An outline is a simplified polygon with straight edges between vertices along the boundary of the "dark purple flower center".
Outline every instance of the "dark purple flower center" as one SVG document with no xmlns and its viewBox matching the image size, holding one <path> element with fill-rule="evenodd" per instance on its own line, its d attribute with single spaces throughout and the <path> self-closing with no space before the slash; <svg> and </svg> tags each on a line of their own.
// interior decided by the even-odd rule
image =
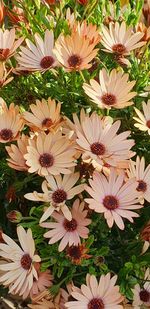
<svg viewBox="0 0 150 309">
<path fill-rule="evenodd" d="M 69 66 L 75 68 L 80 65 L 82 61 L 80 57 L 80 56 L 77 55 L 73 55 L 69 57 L 68 62 Z"/>
<path fill-rule="evenodd" d="M 71 246 L 70 248 L 69 246 L 67 253 L 68 251 L 68 255 L 72 258 L 77 260 L 81 258 L 82 255 L 81 250 L 79 246 Z"/>
<path fill-rule="evenodd" d="M 51 56 L 46 56 L 41 60 L 40 65 L 43 69 L 47 69 L 51 67 L 52 66 L 54 62 L 54 58 Z"/>
<path fill-rule="evenodd" d="M 67 193 L 62 189 L 57 189 L 54 193 L 53 191 L 52 198 L 54 202 L 54 203 L 58 204 L 64 202 L 67 198 Z"/>
<path fill-rule="evenodd" d="M 101 299 L 97 298 L 93 298 L 89 303 L 88 305 L 88 309 L 104 309 L 105 308 L 104 305 L 103 301 Z"/>
<path fill-rule="evenodd" d="M 144 302 L 148 302 L 150 299 L 150 292 L 146 291 L 148 290 L 142 289 L 144 290 L 141 290 L 139 294 L 140 298 L 140 300 Z"/>
<path fill-rule="evenodd" d="M 103 103 L 104 104 L 110 106 L 117 104 L 116 103 L 116 99 L 115 95 L 107 93 L 105 94 L 101 97 L 101 99 Z"/>
<path fill-rule="evenodd" d="M 147 189 L 147 185 L 143 180 L 139 180 L 138 182 L 138 186 L 137 186 L 136 190 L 140 192 L 140 191 L 145 192 Z"/>
<path fill-rule="evenodd" d="M 104 155 L 105 151 L 106 150 L 104 145 L 102 143 L 96 142 L 94 143 L 91 145 L 90 144 L 91 151 L 93 154 L 98 155 Z"/>
<path fill-rule="evenodd" d="M 113 45 L 112 49 L 114 52 L 115 53 L 120 54 L 124 54 L 126 51 L 126 47 L 123 45 L 119 43 L 114 45 Z"/>
<path fill-rule="evenodd" d="M 47 153 L 45 153 L 41 155 L 39 159 L 40 164 L 43 168 L 44 167 L 48 168 L 52 166 L 54 162 L 54 158 L 51 154 Z"/>
<path fill-rule="evenodd" d="M 32 260 L 29 254 L 24 254 L 21 259 L 21 267 L 22 265 L 23 269 L 28 270 L 30 269 L 32 262 Z"/>
<path fill-rule="evenodd" d="M 11 130 L 9 129 L 3 129 L 0 131 L 0 135 L 1 139 L 3 139 L 5 141 L 11 140 L 13 136 L 13 134 Z"/>
<path fill-rule="evenodd" d="M 8 57 L 10 51 L 7 47 L 6 49 L 0 49 L 0 61 L 5 61 Z"/>
<path fill-rule="evenodd" d="M 110 210 L 113 210 L 119 207 L 119 204 L 117 198 L 111 195 L 107 195 L 109 196 L 105 196 L 104 200 L 103 198 L 103 203 L 104 207 Z"/>
<path fill-rule="evenodd" d="M 76 230 L 77 228 L 77 221 L 74 219 L 73 219 L 70 221 L 66 219 L 64 221 L 63 227 L 64 225 L 64 227 L 68 232 L 72 232 Z"/>
<path fill-rule="evenodd" d="M 49 118 L 45 118 L 42 122 L 42 126 L 48 128 L 53 124 L 52 120 Z"/>
<path fill-rule="evenodd" d="M 149 129 L 150 127 L 150 120 L 148 120 L 146 124 Z"/>
</svg>

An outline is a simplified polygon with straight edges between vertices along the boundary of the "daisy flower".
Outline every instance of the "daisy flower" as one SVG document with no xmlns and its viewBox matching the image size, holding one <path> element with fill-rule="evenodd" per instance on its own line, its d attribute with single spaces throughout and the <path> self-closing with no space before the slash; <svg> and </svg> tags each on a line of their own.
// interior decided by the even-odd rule
<svg viewBox="0 0 150 309">
<path fill-rule="evenodd" d="M 29 137 L 23 134 L 18 138 L 17 142 L 17 146 L 13 144 L 9 145 L 11 146 L 6 146 L 5 148 L 8 153 L 8 155 L 11 157 L 7 159 L 8 163 L 9 166 L 14 169 L 20 171 L 26 171 L 28 170 L 28 166 L 26 164 L 26 160 L 25 162 L 24 156 L 27 152 L 27 148 L 28 142 Z"/>
<path fill-rule="evenodd" d="M 150 269 L 148 268 L 145 273 L 144 281 L 145 281 L 144 285 L 142 286 L 141 286 L 138 284 L 136 284 L 133 290 L 133 295 L 134 293 L 133 300 L 133 308 L 138 309 L 140 309 L 142 305 L 147 308 L 149 308 L 150 306 L 150 274 Z M 149 281 L 146 281 L 147 280 Z"/>
<path fill-rule="evenodd" d="M 138 22 L 136 29 L 137 27 L 137 31 L 144 33 L 144 36 L 142 38 L 143 41 L 147 41 L 147 43 L 150 39 L 150 26 L 148 27 L 146 27 L 144 23 L 140 22 L 139 24 Z"/>
<path fill-rule="evenodd" d="M 94 45 L 95 47 L 100 41 L 101 37 L 99 33 L 99 29 L 97 29 L 97 26 L 92 24 L 93 23 L 87 24 L 86 20 L 85 20 L 80 24 L 79 22 L 74 24 L 73 31 L 78 31 L 83 38 L 85 39 L 89 39 L 89 43 Z"/>
<path fill-rule="evenodd" d="M 18 294 L 24 298 L 27 297 L 33 285 L 34 278 L 38 279 L 37 273 L 34 266 L 34 262 L 40 262 L 40 257 L 35 254 L 35 245 L 34 241 L 32 237 L 32 232 L 30 228 L 26 233 L 23 227 L 19 226 L 17 230 L 18 237 L 21 247 L 16 244 L 11 238 L 4 234 L 2 234 L 3 239 L 5 242 L 4 244 L 0 243 L 0 257 L 6 259 L 5 263 L 0 265 L 0 270 L 5 271 L 4 275 L 0 276 L 0 281 L 5 287 L 9 286 L 9 292 L 13 294 Z"/>
<path fill-rule="evenodd" d="M 89 248 L 86 248 L 86 244 L 84 243 L 82 244 L 77 245 L 79 246 L 72 245 L 72 246 L 67 248 L 67 256 L 71 261 L 73 264 L 77 265 L 81 265 L 83 259 L 88 259 L 93 256 L 87 254 L 89 250 Z"/>
<path fill-rule="evenodd" d="M 8 108 L 6 104 L 2 99 L 2 101 L 0 111 L 0 142 L 2 143 L 6 143 L 18 139 L 19 133 L 22 129 L 23 127 L 23 119 L 22 121 L 21 116 L 19 113 L 19 107 L 14 105 L 12 102 Z"/>
<path fill-rule="evenodd" d="M 61 121 L 60 108 L 61 110 L 61 103 L 56 104 L 55 100 L 51 100 L 49 97 L 47 102 L 45 99 L 42 99 L 42 101 L 36 100 L 36 104 L 32 104 L 31 103 L 30 108 L 32 112 L 33 113 L 26 111 L 23 113 L 23 117 L 27 124 L 29 126 L 35 131 L 43 131 L 48 130 L 55 129 L 60 125 Z"/>
<path fill-rule="evenodd" d="M 93 165 L 93 161 L 97 162 L 100 165 L 108 164 L 111 166 L 117 166 L 118 162 L 128 160 L 134 154 L 129 150 L 134 144 L 134 140 L 127 140 L 127 138 L 130 134 L 130 131 L 126 131 L 117 135 L 117 130 L 118 132 L 121 122 L 117 121 L 113 124 L 105 122 L 94 112 L 90 117 L 86 117 L 84 121 L 80 124 L 82 129 L 79 132 L 78 127 L 76 132 L 77 136 L 77 140 L 76 141 L 80 148 L 82 155 L 83 160 L 91 160 Z"/>
<path fill-rule="evenodd" d="M 111 172 L 109 178 L 107 178 L 102 174 L 95 172 L 93 175 L 93 179 L 89 180 L 90 187 L 86 185 L 85 190 L 90 194 L 91 198 L 86 198 L 85 201 L 89 204 L 89 208 L 93 210 L 98 213 L 104 213 L 104 217 L 106 220 L 109 227 L 112 228 L 114 221 L 122 231 L 125 227 L 123 222 L 122 217 L 127 219 L 131 222 L 133 222 L 133 217 L 138 217 L 139 215 L 131 210 L 142 208 L 142 206 L 138 204 L 137 194 L 136 187 L 137 185 L 134 179 L 128 180 L 124 185 L 124 175 L 123 171 L 118 177 L 115 170 L 111 168 Z"/>
<path fill-rule="evenodd" d="M 17 56 L 16 57 L 19 67 L 18 69 L 23 70 L 33 71 L 38 71 L 45 72 L 45 71 L 55 67 L 57 64 L 57 62 L 52 50 L 53 50 L 54 44 L 54 35 L 52 30 L 50 31 L 47 29 L 45 32 L 44 41 L 41 37 L 37 32 L 34 37 L 35 39 L 35 44 L 33 44 L 28 38 L 26 41 L 27 47 L 21 46 L 21 50 Z"/>
<path fill-rule="evenodd" d="M 73 244 L 76 245 L 80 244 L 80 237 L 86 239 L 88 238 L 89 229 L 85 226 L 88 226 L 91 222 L 91 220 L 86 218 L 87 214 L 87 210 L 84 210 L 84 202 L 80 203 L 78 198 L 77 198 L 73 204 L 71 211 L 72 215 L 72 220 L 70 221 L 65 218 L 63 214 L 55 212 L 52 214 L 52 218 L 54 218 L 56 222 L 45 222 L 40 224 L 40 226 L 46 228 L 50 229 L 50 231 L 46 232 L 44 235 L 45 238 L 50 238 L 49 243 L 49 244 L 53 244 L 60 240 L 61 238 L 61 241 L 58 248 L 59 252 L 63 251 L 67 245 L 72 246 Z"/>
<path fill-rule="evenodd" d="M 130 92 L 130 91 L 133 87 L 135 85 L 135 81 L 128 81 L 129 75 L 124 73 L 120 71 L 119 72 L 115 69 L 114 69 L 108 74 L 106 70 L 103 68 L 99 73 L 99 77 L 100 83 L 99 83 L 93 79 L 90 80 L 90 85 L 85 83 L 83 84 L 83 88 L 86 94 L 91 98 L 93 102 L 99 106 L 99 108 L 105 108 L 110 109 L 111 107 L 114 108 L 120 109 L 133 105 L 133 101 L 129 101 L 136 96 L 136 92 Z"/>
<path fill-rule="evenodd" d="M 34 282 L 30 292 L 30 296 L 31 300 L 33 297 L 33 300 L 35 296 L 42 292 L 46 290 L 46 288 L 48 288 L 52 286 L 52 283 L 53 277 L 50 273 L 50 270 L 47 269 L 46 271 L 42 272 L 40 270 L 40 263 L 35 263 L 35 265 L 34 265 L 38 275 L 38 279 L 36 280 L 34 280 Z"/>
<path fill-rule="evenodd" d="M 60 131 L 54 134 L 50 132 L 49 134 L 41 133 L 33 138 L 29 140 L 29 146 L 27 146 L 27 154 L 23 155 L 26 160 L 26 163 L 29 167 L 28 172 L 31 173 L 37 172 L 41 176 L 48 176 L 49 174 L 56 175 L 63 174 L 67 174 L 71 173 L 70 168 L 76 165 L 74 162 L 74 156 L 76 152 L 72 146 L 69 140 L 64 136 L 63 137 Z"/>
<path fill-rule="evenodd" d="M 65 304 L 68 300 L 69 301 L 70 296 L 71 298 L 72 287 L 74 286 L 72 282 L 70 284 L 69 282 L 66 286 L 66 290 L 65 290 L 62 288 L 60 288 L 59 299 L 59 309 L 66 309 Z"/>
<path fill-rule="evenodd" d="M 113 53 L 118 55 L 122 55 L 126 56 L 129 55 L 132 50 L 139 48 L 145 44 L 144 40 L 141 43 L 142 36 L 143 38 L 144 33 L 138 32 L 134 33 L 132 27 L 127 27 L 126 23 L 124 21 L 120 24 L 117 22 L 113 22 L 109 23 L 109 29 L 103 25 L 102 30 L 102 35 L 101 33 L 102 38 L 101 41 L 102 45 L 106 48 L 104 49 L 106 52 Z"/>
<path fill-rule="evenodd" d="M 127 171 L 129 178 L 133 178 L 133 176 L 136 180 L 137 186 L 136 191 L 137 189 L 137 195 L 142 204 L 143 202 L 144 204 L 144 199 L 150 202 L 150 164 L 145 168 L 145 160 L 143 156 L 141 159 L 141 161 L 138 155 L 135 162 L 133 161 L 130 162 L 130 168 L 128 172 Z"/>
<path fill-rule="evenodd" d="M 42 183 L 42 187 L 43 193 L 44 194 L 35 192 L 26 194 L 25 197 L 26 198 L 30 200 L 49 202 L 50 202 L 50 205 L 44 213 L 40 220 L 40 222 L 41 222 L 45 221 L 48 217 L 52 215 L 52 214 L 56 209 L 59 213 L 60 209 L 64 215 L 66 219 L 70 220 L 73 218 L 72 217 L 71 213 L 66 204 L 66 200 L 67 201 L 71 199 L 76 195 L 80 194 L 84 189 L 84 185 L 82 184 L 75 186 L 74 186 L 79 179 L 80 175 L 79 173 L 72 173 L 72 174 L 61 176 L 62 175 L 50 176 L 52 175 L 46 176 L 46 180 Z"/>
<path fill-rule="evenodd" d="M 1 27 L 0 32 L 0 61 L 5 61 L 14 55 L 16 50 L 20 45 L 23 42 L 24 38 L 19 38 L 19 39 L 15 41 L 15 28 L 14 28 L 9 31 L 10 30 L 5 30 L 3 31 Z"/>
<path fill-rule="evenodd" d="M 134 125 L 136 127 L 140 130 L 143 131 L 147 131 L 150 136 L 150 100 L 148 100 L 147 104 L 144 102 L 142 103 L 143 113 L 136 108 L 134 108 L 136 113 L 138 117 L 133 117 L 133 119 L 137 121 Z"/>
<path fill-rule="evenodd" d="M 61 65 L 67 70 L 65 71 L 79 71 L 90 68 L 91 66 L 90 62 L 91 62 L 96 55 L 97 55 L 98 49 L 94 49 L 95 45 L 94 43 L 90 45 L 90 39 L 84 37 L 78 32 L 80 31 L 72 31 L 72 34 L 70 35 L 65 36 L 61 34 L 57 40 L 55 44 L 54 53 L 56 56 Z"/>
<path fill-rule="evenodd" d="M 70 301 L 65 304 L 66 308 L 71 309 L 77 308 L 92 309 L 102 309 L 106 308 L 117 309 L 123 309 L 123 305 L 118 305 L 122 302 L 123 298 L 119 292 L 119 286 L 115 285 L 117 278 L 117 276 L 113 276 L 112 279 L 110 273 L 106 274 L 108 275 L 102 275 L 98 281 L 94 275 L 87 274 L 86 279 L 86 285 L 82 284 L 80 289 L 76 287 L 72 287 L 73 291 L 71 294 L 75 300 L 76 301 Z"/>
</svg>

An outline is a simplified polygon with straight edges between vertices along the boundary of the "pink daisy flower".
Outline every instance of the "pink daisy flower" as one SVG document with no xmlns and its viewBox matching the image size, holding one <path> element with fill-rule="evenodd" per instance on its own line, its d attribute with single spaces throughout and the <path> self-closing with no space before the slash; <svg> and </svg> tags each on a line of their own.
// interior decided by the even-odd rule
<svg viewBox="0 0 150 309">
<path fill-rule="evenodd" d="M 0 278 L 0 283 L 7 287 L 9 286 L 9 292 L 13 294 L 18 294 L 24 298 L 28 296 L 31 289 L 33 285 L 33 280 L 34 278 L 38 279 L 37 272 L 34 266 L 34 262 L 40 262 L 41 260 L 39 256 L 35 254 L 35 244 L 32 235 L 31 228 L 26 232 L 22 226 L 17 227 L 18 240 L 20 241 L 21 247 L 16 244 L 12 239 L 5 234 L 1 234 L 5 243 L 0 243 L 0 256 L 7 261 L 0 265 L 0 270 L 5 272 Z"/>
<path fill-rule="evenodd" d="M 97 162 L 99 165 L 103 165 L 106 163 L 112 166 L 116 166 L 121 161 L 126 161 L 133 156 L 133 152 L 129 151 L 134 144 L 134 140 L 127 140 L 127 138 L 130 134 L 130 131 L 126 131 L 122 133 L 116 134 L 120 127 L 121 123 L 120 121 L 116 121 L 116 122 L 112 124 L 106 121 L 102 120 L 100 116 L 94 113 L 90 117 L 88 116 L 84 117 L 81 123 L 80 127 L 76 125 L 77 142 L 79 149 L 82 153 L 82 160 L 89 160 Z"/>
<path fill-rule="evenodd" d="M 107 308 L 114 309 L 123 309 L 123 306 L 118 304 L 122 302 L 123 298 L 119 292 L 119 286 L 115 285 L 117 278 L 117 276 L 113 276 L 112 279 L 109 272 L 107 275 L 102 275 L 99 280 L 99 283 L 97 280 L 95 276 L 93 275 L 87 274 L 86 279 L 86 285 L 82 284 L 80 289 L 76 287 L 72 287 L 73 292 L 70 294 L 77 300 L 73 301 L 70 301 L 65 304 L 66 308 L 71 309 L 79 308 L 82 309 L 109 309 Z"/>
<path fill-rule="evenodd" d="M 34 37 L 35 39 L 35 44 L 33 44 L 30 40 L 26 40 L 27 47 L 21 46 L 21 50 L 17 56 L 16 56 L 19 66 L 17 69 L 21 70 L 34 71 L 32 72 L 37 71 L 44 72 L 55 67 L 56 67 L 57 63 L 56 59 L 53 53 L 54 41 L 54 35 L 52 30 L 50 31 L 47 29 L 45 32 L 44 40 L 37 32 Z"/>
<path fill-rule="evenodd" d="M 128 172 L 129 178 L 133 178 L 133 176 L 136 180 L 137 186 L 136 191 L 137 189 L 137 196 L 138 196 L 140 201 L 143 205 L 144 201 L 144 199 L 150 202 L 150 163 L 145 169 L 145 160 L 143 156 L 140 160 L 139 156 L 137 156 L 136 161 L 137 162 L 131 161 L 130 165 L 130 169 Z"/>
<path fill-rule="evenodd" d="M 96 172 L 93 175 L 93 181 L 91 178 L 89 181 L 91 187 L 85 186 L 86 191 L 92 196 L 84 200 L 89 204 L 89 208 L 93 210 L 98 213 L 103 213 L 109 227 L 111 228 L 115 222 L 122 231 L 125 227 L 123 222 L 122 217 L 127 219 L 131 222 L 133 222 L 133 217 L 137 217 L 140 215 L 130 210 L 142 208 L 142 206 L 138 204 L 137 194 L 136 190 L 137 184 L 135 179 L 128 180 L 125 184 L 124 181 L 124 174 L 123 172 L 118 176 L 115 170 L 111 169 L 109 178 L 107 178 L 103 175 Z"/>
<path fill-rule="evenodd" d="M 144 280 L 145 282 L 142 287 L 138 284 L 136 284 L 133 290 L 133 308 L 137 309 L 144 308 L 150 308 L 150 268 L 147 268 L 147 269 L 145 273 Z"/>
<path fill-rule="evenodd" d="M 57 222 L 49 222 L 41 223 L 40 226 L 46 228 L 50 229 L 50 231 L 46 232 L 43 237 L 50 238 L 49 243 L 49 244 L 53 244 L 60 240 L 61 239 L 58 250 L 60 251 L 60 252 L 64 250 L 67 245 L 72 246 L 73 244 L 76 245 L 80 244 L 80 237 L 86 239 L 88 238 L 89 229 L 85 226 L 87 226 L 91 223 L 90 219 L 86 218 L 87 214 L 87 210 L 84 210 L 84 202 L 80 203 L 78 198 L 77 198 L 73 204 L 71 212 L 72 214 L 72 220 L 70 221 L 65 218 L 63 214 L 55 212 L 51 215 L 56 221 Z"/>
<path fill-rule="evenodd" d="M 31 299 L 35 297 L 35 295 L 39 294 L 39 293 L 44 291 L 48 288 L 52 286 L 52 283 L 53 277 L 50 272 L 51 271 L 47 269 L 46 271 L 42 272 L 40 270 L 40 263 L 36 263 L 35 266 L 38 276 L 38 279 L 34 281 L 32 288 L 30 292 L 30 295 Z"/>
<path fill-rule="evenodd" d="M 70 173 L 72 174 L 61 176 L 62 175 L 51 176 L 53 175 L 46 176 L 46 180 L 42 183 L 42 187 L 43 193 L 39 193 L 35 191 L 32 193 L 27 193 L 24 197 L 30 200 L 37 201 L 49 202 L 51 204 L 50 205 L 46 210 L 40 220 L 40 224 L 41 223 L 51 216 L 51 215 L 55 210 L 59 212 L 61 210 L 67 220 L 68 218 L 69 222 L 72 218 L 71 212 L 70 211 L 65 202 L 71 199 L 76 195 L 80 194 L 84 189 L 84 184 L 80 184 L 76 186 L 75 185 L 78 180 L 79 180 L 80 174 L 78 173 Z"/>
</svg>

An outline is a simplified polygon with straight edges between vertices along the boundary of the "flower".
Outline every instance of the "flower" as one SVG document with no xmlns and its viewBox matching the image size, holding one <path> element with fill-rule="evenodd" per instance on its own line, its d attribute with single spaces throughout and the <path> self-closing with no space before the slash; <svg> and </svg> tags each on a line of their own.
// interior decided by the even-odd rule
<svg viewBox="0 0 150 309">
<path fill-rule="evenodd" d="M 92 256 L 87 254 L 87 253 L 89 250 L 90 249 L 86 248 L 86 244 L 84 243 L 82 244 L 77 245 L 79 246 L 72 245 L 72 246 L 67 248 L 67 255 L 69 259 L 70 257 L 71 262 L 74 264 L 79 265 L 81 264 L 83 259 L 87 259 L 91 257 Z"/>
<path fill-rule="evenodd" d="M 6 13 L 10 20 L 12 24 L 17 24 L 21 22 L 23 22 L 27 24 L 27 20 L 25 16 L 24 10 L 20 7 L 16 6 L 17 5 L 12 4 L 12 9 L 9 9 L 7 6 L 7 10 Z"/>
<path fill-rule="evenodd" d="M 26 160 L 26 163 L 29 167 L 28 172 L 31 173 L 37 172 L 41 176 L 46 176 L 50 174 L 55 175 L 63 174 L 67 174 L 71 173 L 70 168 L 76 165 L 74 162 L 74 156 L 76 152 L 72 146 L 69 140 L 59 132 L 54 134 L 50 133 L 46 135 L 45 133 L 39 133 L 39 135 L 34 137 L 34 138 L 29 140 L 29 146 L 27 146 L 27 154 L 23 155 Z"/>
<path fill-rule="evenodd" d="M 9 31 L 10 30 L 5 30 L 3 31 L 1 27 L 0 32 L 0 61 L 5 61 L 14 55 L 16 50 L 21 44 L 23 42 L 24 38 L 19 38 L 19 39 L 15 41 L 15 28 L 13 28 Z"/>
<path fill-rule="evenodd" d="M 135 81 L 128 81 L 129 75 L 125 74 L 120 71 L 119 72 L 115 69 L 111 70 L 110 74 L 110 76 L 104 68 L 99 72 L 99 77 L 100 83 L 99 83 L 93 79 L 90 80 L 90 85 L 85 83 L 83 84 L 83 88 L 86 94 L 91 98 L 93 102 L 99 106 L 99 108 L 105 108 L 109 109 L 112 108 L 110 107 L 119 109 L 124 108 L 128 106 L 133 105 L 133 101 L 129 101 L 136 96 L 136 92 L 130 92 L 130 91 L 133 87 L 135 85 Z"/>
<path fill-rule="evenodd" d="M 74 187 L 74 186 L 79 179 L 79 173 L 72 173 L 72 174 L 61 176 L 62 175 L 50 176 L 52 175 L 46 176 L 46 180 L 42 183 L 42 189 L 44 193 L 38 193 L 36 192 L 25 194 L 25 198 L 26 198 L 30 200 L 41 201 L 50 202 L 50 205 L 44 213 L 40 220 L 40 223 L 44 221 L 56 210 L 59 212 L 61 210 L 67 220 L 68 218 L 69 222 L 72 218 L 72 217 L 71 213 L 66 204 L 66 200 L 67 201 L 71 199 L 76 195 L 80 193 L 84 190 L 84 185 L 82 184 L 78 185 Z"/>
<path fill-rule="evenodd" d="M 16 170 L 22 171 L 26 171 L 28 170 L 28 166 L 26 164 L 26 160 L 25 162 L 24 156 L 27 152 L 27 148 L 29 136 L 23 134 L 18 138 L 17 142 L 17 146 L 13 144 L 10 145 L 5 147 L 10 157 L 10 158 L 7 159 L 8 163 L 8 165 L 12 168 Z"/>
<path fill-rule="evenodd" d="M 69 298 L 71 297 L 72 288 L 73 286 L 73 282 L 71 282 L 67 284 L 66 287 L 67 290 L 64 290 L 62 287 L 60 290 L 59 297 L 60 295 L 59 304 L 59 309 L 66 309 L 65 304 L 68 300 L 69 302 Z"/>
<path fill-rule="evenodd" d="M 143 156 L 141 159 L 141 161 L 138 155 L 136 159 L 136 163 L 133 161 L 130 162 L 130 169 L 128 172 L 129 179 L 134 177 L 136 180 L 137 186 L 136 191 L 137 189 L 137 194 L 141 203 L 144 203 L 144 199 L 150 202 L 150 164 L 145 168 L 145 160 Z"/>
<path fill-rule="evenodd" d="M 84 238 L 84 239 L 88 238 L 89 229 L 86 226 L 90 224 L 91 220 L 86 218 L 87 214 L 87 210 L 84 210 L 84 202 L 80 203 L 78 198 L 77 198 L 73 204 L 71 211 L 72 215 L 72 220 L 70 221 L 65 218 L 63 214 L 55 212 L 52 214 L 52 218 L 53 218 L 57 221 L 55 222 L 45 222 L 40 224 L 40 226 L 46 228 L 50 229 L 50 231 L 46 232 L 43 237 L 50 238 L 49 243 L 50 244 L 52 244 L 56 242 L 61 239 L 61 241 L 58 248 L 59 252 L 63 251 L 67 245 L 72 246 L 73 244 L 76 245 L 80 244 L 80 237 Z"/>
<path fill-rule="evenodd" d="M 122 161 L 127 161 L 134 154 L 129 150 L 134 144 L 134 140 L 127 140 L 127 138 L 130 134 L 130 131 L 126 131 L 117 135 L 117 132 L 120 126 L 120 121 L 117 121 L 113 124 L 105 122 L 95 112 L 90 116 L 86 117 L 81 124 L 80 132 L 78 129 L 79 125 L 76 129 L 77 139 L 76 141 L 80 148 L 79 148 L 82 153 L 83 160 L 91 160 L 93 165 L 93 161 L 97 162 L 100 165 L 105 165 L 106 163 L 111 166 L 115 166 Z"/>
<path fill-rule="evenodd" d="M 50 294 L 48 290 L 44 290 L 44 291 L 35 296 L 34 297 L 32 300 L 32 304 L 28 304 L 28 307 L 32 309 L 56 309 L 59 307 L 55 307 L 55 305 Z"/>
<path fill-rule="evenodd" d="M 98 173 L 99 172 L 94 172 L 93 177 L 94 178 L 89 180 L 90 186 L 85 185 L 85 190 L 90 194 L 91 198 L 86 198 L 85 201 L 89 204 L 89 208 L 93 210 L 98 213 L 103 213 L 109 227 L 111 228 L 115 222 L 122 231 L 125 227 L 123 222 L 122 217 L 127 219 L 131 222 L 133 222 L 133 217 L 138 217 L 139 215 L 131 210 L 138 209 L 142 207 L 142 206 L 138 204 L 137 193 L 136 189 L 137 185 L 134 179 L 128 180 L 124 184 L 124 175 L 123 171 L 118 177 L 115 169 L 111 169 L 110 175 L 108 179 L 103 175 Z"/>
<path fill-rule="evenodd" d="M 16 56 L 19 66 L 20 67 L 16 69 L 32 71 L 38 71 L 45 72 L 45 71 L 55 67 L 57 64 L 55 57 L 52 50 L 53 50 L 54 42 L 54 35 L 52 30 L 50 31 L 47 29 L 45 32 L 44 41 L 41 37 L 37 32 L 34 37 L 35 39 L 36 44 L 33 44 L 30 40 L 26 39 L 27 48 L 22 46 L 20 49 L 19 55 Z"/>
<path fill-rule="evenodd" d="M 147 251 L 150 246 L 150 220 L 142 230 L 140 234 L 140 238 L 144 241 L 144 244 L 142 250 L 142 254 L 143 254 Z"/>
<path fill-rule="evenodd" d="M 46 271 L 42 272 L 40 270 L 40 263 L 36 263 L 35 265 L 35 269 L 36 269 L 38 275 L 38 279 L 36 280 L 34 280 L 34 282 L 30 292 L 30 296 L 32 300 L 33 299 L 40 293 L 46 290 L 46 288 L 48 288 L 52 286 L 52 283 L 53 277 L 50 273 L 50 270 L 47 269 Z"/>
<path fill-rule="evenodd" d="M 37 273 L 34 267 L 34 262 L 40 262 L 40 257 L 37 255 L 35 255 L 35 245 L 34 241 L 32 237 L 32 233 L 31 229 L 27 229 L 27 233 L 22 226 L 17 227 L 17 232 L 20 244 L 21 244 L 21 248 L 9 237 L 5 234 L 2 234 L 3 240 L 5 241 L 5 245 L 0 243 L 0 256 L 5 259 L 6 259 L 6 263 L 0 265 L 0 270 L 5 271 L 4 275 L 0 277 L 0 282 L 5 286 L 9 286 L 9 292 L 13 294 L 18 294 L 24 298 L 27 297 L 33 285 L 33 278 L 38 278 Z"/>
<path fill-rule="evenodd" d="M 54 50 L 53 51 L 61 65 L 67 70 L 65 71 L 80 71 L 84 69 L 87 69 L 91 67 L 91 64 L 89 64 L 96 55 L 98 50 L 99 49 L 94 49 L 95 45 L 94 43 L 92 44 L 90 43 L 90 39 L 84 37 L 78 32 L 80 31 L 72 31 L 71 35 L 64 36 L 63 34 L 60 35 L 55 44 Z"/>
<path fill-rule="evenodd" d="M 143 131 L 147 131 L 150 136 L 150 100 L 148 100 L 147 104 L 144 102 L 142 102 L 143 112 L 144 114 L 136 108 L 134 108 L 136 113 L 137 114 L 139 118 L 135 117 L 132 118 L 137 121 L 134 125 L 136 127 L 140 130 Z"/>
<path fill-rule="evenodd" d="M 137 31 L 144 33 L 144 36 L 142 38 L 143 41 L 147 41 L 147 43 L 150 39 L 150 26 L 148 27 L 145 26 L 144 23 L 140 22 L 141 23 L 138 23 L 137 27 Z"/>
<path fill-rule="evenodd" d="M 89 39 L 89 44 L 93 44 L 95 47 L 100 41 L 101 37 L 99 33 L 99 29 L 97 29 L 97 26 L 92 24 L 92 23 L 89 24 L 88 25 L 86 20 L 85 19 L 82 23 L 76 22 L 73 26 L 73 30 L 74 32 L 78 31 L 84 40 L 85 39 Z"/>
<path fill-rule="evenodd" d="M 1 104 L 0 117 L 0 142 L 2 143 L 6 143 L 18 139 L 19 133 L 23 127 L 23 119 L 22 121 L 21 116 L 19 113 L 19 107 L 16 105 L 15 107 L 13 103 L 12 102 L 8 108 L 6 104 L 3 100 Z"/>
<path fill-rule="evenodd" d="M 36 104 L 32 104 L 31 103 L 30 108 L 32 112 L 33 113 L 26 111 L 23 113 L 23 117 L 28 125 L 35 131 L 43 131 L 48 130 L 57 129 L 61 122 L 61 114 L 60 116 L 61 103 L 56 104 L 55 100 L 51 100 L 49 97 L 47 102 L 45 99 L 42 99 L 42 101 L 36 100 Z"/>
<path fill-rule="evenodd" d="M 145 282 L 142 287 L 138 284 L 136 284 L 133 290 L 133 308 L 138 309 L 140 309 L 142 305 L 145 305 L 148 309 L 150 305 L 150 274 L 150 270 L 148 267 L 145 273 L 144 280 Z M 146 281 L 147 280 L 149 281 Z"/>
<path fill-rule="evenodd" d="M 66 308 L 71 309 L 77 308 L 92 309 L 96 309 L 94 308 L 101 309 L 107 308 L 116 309 L 123 309 L 123 306 L 119 305 L 123 299 L 123 298 L 119 292 L 119 286 L 115 285 L 117 278 L 117 276 L 113 276 L 112 279 L 109 272 L 107 275 L 101 275 L 99 283 L 94 275 L 87 274 L 86 279 L 86 285 L 82 284 L 80 289 L 76 287 L 72 287 L 73 291 L 71 294 L 76 300 L 74 301 L 70 301 L 65 304 Z"/>
<path fill-rule="evenodd" d="M 102 38 L 101 41 L 102 45 L 106 48 L 104 49 L 106 52 L 113 53 L 118 55 L 122 55 L 126 56 L 129 55 L 131 51 L 140 47 L 144 45 L 146 43 L 143 41 L 139 41 L 143 38 L 144 33 L 139 32 L 133 33 L 133 28 L 131 27 L 127 27 L 125 22 L 124 21 L 120 24 L 120 26 L 118 22 L 110 22 L 109 25 L 109 29 L 103 25 L 102 30 L 102 35 L 101 33 Z"/>
</svg>

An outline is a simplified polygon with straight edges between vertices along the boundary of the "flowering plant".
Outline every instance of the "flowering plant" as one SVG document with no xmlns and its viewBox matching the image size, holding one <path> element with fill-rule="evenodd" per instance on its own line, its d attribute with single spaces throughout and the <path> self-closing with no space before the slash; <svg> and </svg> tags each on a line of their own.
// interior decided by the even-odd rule
<svg viewBox="0 0 150 309">
<path fill-rule="evenodd" d="M 107 1 L 103 0 L 79 1 L 19 0 L 5 1 L 1 0 L 0 5 L 0 166 L 1 205 L 0 228 L 0 294 L 18 296 L 27 303 L 28 308 L 59 309 L 95 309 L 150 308 L 150 220 L 149 216 L 150 188 L 150 146 L 149 142 L 150 126 L 150 86 L 149 79 L 150 1 Z"/>
</svg>

